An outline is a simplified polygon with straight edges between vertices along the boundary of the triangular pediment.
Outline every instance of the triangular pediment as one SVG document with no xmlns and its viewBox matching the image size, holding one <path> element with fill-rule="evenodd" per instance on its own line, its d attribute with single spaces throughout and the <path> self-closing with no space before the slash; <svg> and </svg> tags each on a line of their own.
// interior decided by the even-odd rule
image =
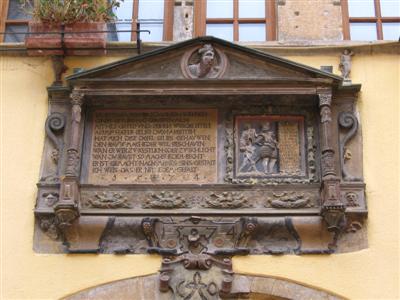
<svg viewBox="0 0 400 300">
<path fill-rule="evenodd" d="M 122 60 L 84 71 L 66 78 L 71 82 L 85 80 L 94 81 L 98 80 L 114 82 L 123 81 L 139 81 L 186 80 L 190 81 L 207 79 L 212 80 L 216 79 L 231 80 L 277 80 L 281 81 L 312 80 L 321 80 L 333 84 L 341 83 L 341 77 L 273 55 L 212 37 L 200 37 L 152 51 L 147 53 Z"/>
</svg>

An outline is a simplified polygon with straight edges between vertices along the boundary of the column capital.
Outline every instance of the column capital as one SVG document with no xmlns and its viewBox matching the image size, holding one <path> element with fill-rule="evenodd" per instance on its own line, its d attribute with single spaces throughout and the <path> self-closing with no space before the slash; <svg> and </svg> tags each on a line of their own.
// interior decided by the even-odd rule
<svg viewBox="0 0 400 300">
<path fill-rule="evenodd" d="M 70 95 L 72 105 L 77 105 L 81 106 L 83 103 L 84 95 L 85 97 L 84 93 L 78 90 L 74 89 Z"/>
<path fill-rule="evenodd" d="M 319 107 L 327 106 L 331 106 L 332 100 L 332 92 L 329 90 L 321 90 L 323 91 L 318 91 L 319 103 Z"/>
</svg>

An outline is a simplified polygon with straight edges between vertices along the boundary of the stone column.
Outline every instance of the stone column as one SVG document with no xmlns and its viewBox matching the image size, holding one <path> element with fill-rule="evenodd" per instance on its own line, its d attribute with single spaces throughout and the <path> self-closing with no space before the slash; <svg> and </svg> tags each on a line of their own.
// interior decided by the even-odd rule
<svg viewBox="0 0 400 300">
<path fill-rule="evenodd" d="M 334 126 L 332 119 L 331 102 L 332 104 L 332 91 L 329 89 L 323 89 L 318 91 L 319 100 L 320 122 L 321 152 L 322 185 L 321 195 L 322 199 L 322 209 L 321 213 L 324 219 L 327 224 L 328 230 L 336 233 L 333 245 L 330 246 L 334 247 L 339 233 L 345 224 L 345 217 L 344 213 L 346 208 L 340 198 L 340 179 L 337 175 L 336 169 L 334 144 L 332 140 L 332 126 Z"/>
<path fill-rule="evenodd" d="M 71 122 L 69 146 L 67 150 L 67 157 L 65 173 L 61 178 L 60 195 L 60 200 L 54 208 L 59 228 L 63 231 L 72 224 L 72 223 L 79 215 L 78 207 L 79 197 L 79 166 L 80 164 L 79 153 L 81 111 L 81 107 L 83 102 L 84 94 L 83 94 L 75 90 L 71 94 Z"/>
</svg>

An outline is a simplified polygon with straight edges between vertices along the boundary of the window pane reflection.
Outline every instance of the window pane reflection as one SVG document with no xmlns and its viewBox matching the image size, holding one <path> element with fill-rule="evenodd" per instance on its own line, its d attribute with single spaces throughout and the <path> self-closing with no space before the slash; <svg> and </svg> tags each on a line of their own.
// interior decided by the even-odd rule
<svg viewBox="0 0 400 300">
<path fill-rule="evenodd" d="M 230 41 L 233 41 L 233 24 L 207 24 L 206 29 L 207 36 L 208 35 L 215 36 L 215 37 L 223 39 Z"/>
<path fill-rule="evenodd" d="M 266 39 L 266 30 L 265 32 L 266 27 L 265 24 L 239 24 L 239 41 L 265 41 Z"/>
<path fill-rule="evenodd" d="M 239 18 L 265 18 L 265 0 L 239 0 Z"/>
<path fill-rule="evenodd" d="M 149 34 L 145 32 L 141 32 L 140 35 L 141 40 L 147 42 L 151 42 L 162 41 L 163 39 L 163 24 L 161 23 L 153 24 L 140 22 L 140 29 L 143 30 L 150 30 L 151 33 Z"/>
<path fill-rule="evenodd" d="M 140 26 L 140 30 L 149 30 L 151 33 L 142 32 L 140 35 L 141 40 L 147 42 L 154 42 L 163 40 L 163 29 L 164 7 L 164 0 L 139 0 L 139 9 L 138 14 Z"/>
<path fill-rule="evenodd" d="M 377 36 L 376 25 L 375 23 L 351 23 L 350 26 L 350 30 L 351 40 L 367 41 L 376 40 L 377 40 Z"/>
<path fill-rule="evenodd" d="M 23 9 L 21 5 L 22 2 L 19 0 L 9 0 L 9 5 L 8 10 L 7 19 L 20 19 L 18 20 L 27 19 L 31 19 L 31 15 L 27 12 L 30 10 L 30 6 L 27 4 Z M 0 5 L 2 2 L 3 1 L 0 1 Z"/>
<path fill-rule="evenodd" d="M 118 22 L 114 23 L 110 23 L 106 25 L 108 25 L 108 30 L 113 31 L 108 33 L 108 39 L 111 41 L 116 41 L 127 42 L 131 41 L 131 32 L 115 32 L 117 29 L 117 31 L 124 30 L 132 30 L 132 24 L 129 22 Z"/>
<path fill-rule="evenodd" d="M 120 8 L 114 8 L 114 13 L 116 16 L 115 24 L 110 22 L 108 25 L 109 30 L 132 30 L 132 26 L 131 21 L 132 23 L 133 7 L 133 0 L 125 0 L 124 2 L 120 2 Z M 121 41 L 126 42 L 131 41 L 131 32 L 109 32 L 108 35 L 108 39 L 112 41 Z"/>
<path fill-rule="evenodd" d="M 207 18 L 233 18 L 233 0 L 194 0 L 197 1 L 207 1 Z"/>
<path fill-rule="evenodd" d="M 381 6 L 381 13 L 382 17 L 387 17 L 400 16 L 400 0 L 380 0 Z"/>
<path fill-rule="evenodd" d="M 375 13 L 374 0 L 348 0 L 349 16 L 352 17 L 374 17 Z"/>
<path fill-rule="evenodd" d="M 6 32 L 4 39 L 4 42 L 10 42 L 8 43 L 19 42 L 23 42 L 25 39 L 25 34 L 14 34 L 17 33 L 27 32 L 28 30 L 27 25 L 7 25 L 6 28 L 5 32 Z"/>
<path fill-rule="evenodd" d="M 383 32 L 383 39 L 386 40 L 396 40 L 398 41 L 400 37 L 400 23 L 384 23 L 382 24 Z"/>
<path fill-rule="evenodd" d="M 119 20 L 132 20 L 133 8 L 133 0 L 125 0 L 124 2 L 120 2 L 120 7 L 118 8 L 114 8 L 113 11 L 116 16 L 116 19 Z"/>
<path fill-rule="evenodd" d="M 139 19 L 163 19 L 164 11 L 164 0 L 139 0 L 139 11 L 138 13 Z"/>
</svg>

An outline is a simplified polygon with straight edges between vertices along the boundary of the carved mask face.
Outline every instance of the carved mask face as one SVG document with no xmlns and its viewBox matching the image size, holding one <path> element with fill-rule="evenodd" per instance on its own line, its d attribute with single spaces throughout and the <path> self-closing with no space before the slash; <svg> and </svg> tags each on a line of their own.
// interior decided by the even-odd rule
<svg viewBox="0 0 400 300">
<path fill-rule="evenodd" d="M 202 58 L 202 62 L 204 65 L 211 66 L 214 62 L 214 56 L 215 58 L 214 51 L 211 49 L 203 53 Z"/>
</svg>

